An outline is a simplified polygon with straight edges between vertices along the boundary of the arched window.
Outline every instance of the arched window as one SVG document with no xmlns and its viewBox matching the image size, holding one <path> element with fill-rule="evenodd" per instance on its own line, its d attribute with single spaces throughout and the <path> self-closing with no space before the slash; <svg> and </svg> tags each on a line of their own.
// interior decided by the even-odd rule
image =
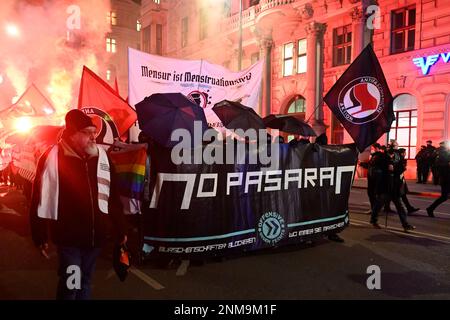
<svg viewBox="0 0 450 320">
<path fill-rule="evenodd" d="M 295 96 L 289 104 L 287 111 L 288 114 L 291 114 L 297 117 L 304 119 L 305 115 L 305 107 L 306 109 L 305 103 L 305 99 L 301 96 Z"/>
<path fill-rule="evenodd" d="M 394 139 L 398 142 L 399 148 L 406 148 L 406 159 L 414 159 L 416 154 L 417 136 L 417 100 L 413 95 L 407 94 L 401 94 L 396 96 L 393 103 L 393 107 L 396 120 L 392 124 L 390 132 L 388 134 L 388 139 Z"/>
<path fill-rule="evenodd" d="M 304 120 L 305 120 L 305 115 L 306 107 L 305 100 L 302 96 L 298 95 L 292 99 L 288 105 L 287 112 L 287 114 L 294 116 L 299 119 Z M 289 135 L 285 136 L 286 141 L 289 141 L 294 138 L 294 135 Z"/>
</svg>

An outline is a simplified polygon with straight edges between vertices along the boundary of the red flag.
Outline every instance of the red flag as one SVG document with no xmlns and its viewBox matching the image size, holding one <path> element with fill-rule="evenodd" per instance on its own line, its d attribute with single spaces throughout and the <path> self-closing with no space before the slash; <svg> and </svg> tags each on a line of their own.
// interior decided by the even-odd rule
<svg viewBox="0 0 450 320">
<path fill-rule="evenodd" d="M 115 139 L 123 135 L 137 120 L 136 112 L 130 107 L 128 103 L 119 96 L 110 85 L 85 66 L 84 65 L 80 88 L 78 104 L 78 109 L 82 109 L 87 114 L 93 118 L 98 130 L 97 143 L 103 143 L 112 144 Z"/>
<path fill-rule="evenodd" d="M 354 140 L 360 152 L 378 140 L 385 132 L 389 132 L 392 123 L 394 119 L 393 106 L 393 98 L 390 91 L 381 66 L 375 54 L 371 45 L 368 45 L 352 63 L 324 97 L 325 101 L 333 113 Z"/>
<path fill-rule="evenodd" d="M 28 116 L 47 116 L 51 114 L 55 111 L 51 103 L 33 83 L 27 89 L 11 108 L 10 111 L 17 116 L 27 115 Z"/>
</svg>

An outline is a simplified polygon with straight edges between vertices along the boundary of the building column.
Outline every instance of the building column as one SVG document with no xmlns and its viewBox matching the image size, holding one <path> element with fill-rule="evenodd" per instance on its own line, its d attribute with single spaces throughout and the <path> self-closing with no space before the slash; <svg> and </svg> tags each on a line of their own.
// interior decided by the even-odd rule
<svg viewBox="0 0 450 320">
<path fill-rule="evenodd" d="M 363 12 L 360 7 L 354 7 L 349 13 L 352 19 L 352 54 L 351 61 L 355 60 L 355 59 L 361 52 L 365 46 L 364 40 L 365 26 L 365 18 Z M 353 139 L 344 128 L 344 132 L 343 143 L 345 144 L 354 142 Z"/>
<path fill-rule="evenodd" d="M 265 63 L 264 63 L 262 84 L 261 99 L 259 114 L 263 117 L 268 116 L 271 112 L 271 87 L 272 83 L 271 78 L 272 74 L 271 61 L 271 57 L 273 42 L 271 38 L 263 38 L 259 40 L 260 50 L 260 56 L 264 58 Z"/>
<path fill-rule="evenodd" d="M 365 40 L 364 42 L 365 34 L 365 23 L 366 19 L 361 8 L 356 7 L 351 10 L 350 15 L 352 18 L 352 62 L 361 52 L 365 46 Z"/>
<path fill-rule="evenodd" d="M 305 97 L 306 101 L 306 107 L 305 120 L 309 120 L 308 122 L 315 130 L 317 134 L 321 134 L 326 130 L 323 121 L 323 104 L 322 100 L 323 92 L 323 64 L 322 60 L 323 52 L 323 34 L 326 29 L 326 25 L 314 21 L 306 24 L 307 40 L 307 65 Z"/>
</svg>

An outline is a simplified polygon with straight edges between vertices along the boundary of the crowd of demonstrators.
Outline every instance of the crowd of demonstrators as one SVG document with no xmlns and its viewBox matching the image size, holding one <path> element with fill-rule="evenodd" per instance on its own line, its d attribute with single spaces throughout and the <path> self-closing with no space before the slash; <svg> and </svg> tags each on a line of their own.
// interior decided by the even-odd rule
<svg viewBox="0 0 450 320">
<path fill-rule="evenodd" d="M 434 211 L 439 205 L 447 200 L 449 196 L 450 192 L 450 144 L 448 145 L 441 141 L 440 146 L 437 150 L 434 164 L 439 178 L 439 183 L 441 187 L 441 196 L 437 199 L 426 209 L 429 216 L 434 218 Z"/>
<path fill-rule="evenodd" d="M 387 147 L 381 146 L 377 143 L 372 146 L 374 151 L 371 155 L 368 166 L 368 188 L 367 190 L 369 198 L 371 210 L 371 216 L 370 223 L 376 228 L 380 228 L 378 221 L 378 217 L 379 213 L 383 207 L 388 208 L 390 201 L 394 203 L 398 215 L 405 232 L 416 229 L 415 227 L 408 223 L 407 214 L 419 210 L 411 206 L 406 196 L 407 190 L 406 182 L 403 174 L 406 170 L 405 149 L 398 149 L 397 143 L 391 140 L 391 142 Z M 405 207 L 402 201 L 405 203 Z"/>
<path fill-rule="evenodd" d="M 420 150 L 417 154 L 415 158 L 417 166 L 417 183 L 426 184 L 431 170 L 432 176 L 432 180 L 433 184 L 438 185 L 439 183 L 439 171 L 438 166 L 436 163 L 436 159 L 438 155 L 439 149 L 434 147 L 431 140 L 426 141 L 427 146 L 421 146 Z"/>
</svg>

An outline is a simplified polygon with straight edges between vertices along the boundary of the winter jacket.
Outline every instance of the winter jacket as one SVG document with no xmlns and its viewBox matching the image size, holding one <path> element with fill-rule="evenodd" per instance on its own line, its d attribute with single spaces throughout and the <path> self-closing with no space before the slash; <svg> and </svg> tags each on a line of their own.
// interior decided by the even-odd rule
<svg viewBox="0 0 450 320">
<path fill-rule="evenodd" d="M 112 221 L 119 236 L 126 234 L 127 227 L 117 190 L 117 186 L 114 177 L 113 167 L 111 165 L 111 180 L 109 202 L 109 214 L 102 213 L 99 208 L 97 198 L 98 194 L 97 175 L 97 166 L 98 156 L 82 159 L 66 142 L 60 142 L 58 156 L 59 191 L 58 208 L 58 220 L 41 219 L 37 214 L 37 209 L 40 199 L 40 190 L 41 178 L 45 162 L 50 151 L 50 148 L 42 155 L 38 163 L 36 177 L 34 182 L 30 210 L 30 222 L 33 242 L 38 246 L 49 241 L 48 231 L 50 231 L 50 237 L 54 245 L 84 248 L 102 247 L 109 233 L 109 222 Z"/>
</svg>

